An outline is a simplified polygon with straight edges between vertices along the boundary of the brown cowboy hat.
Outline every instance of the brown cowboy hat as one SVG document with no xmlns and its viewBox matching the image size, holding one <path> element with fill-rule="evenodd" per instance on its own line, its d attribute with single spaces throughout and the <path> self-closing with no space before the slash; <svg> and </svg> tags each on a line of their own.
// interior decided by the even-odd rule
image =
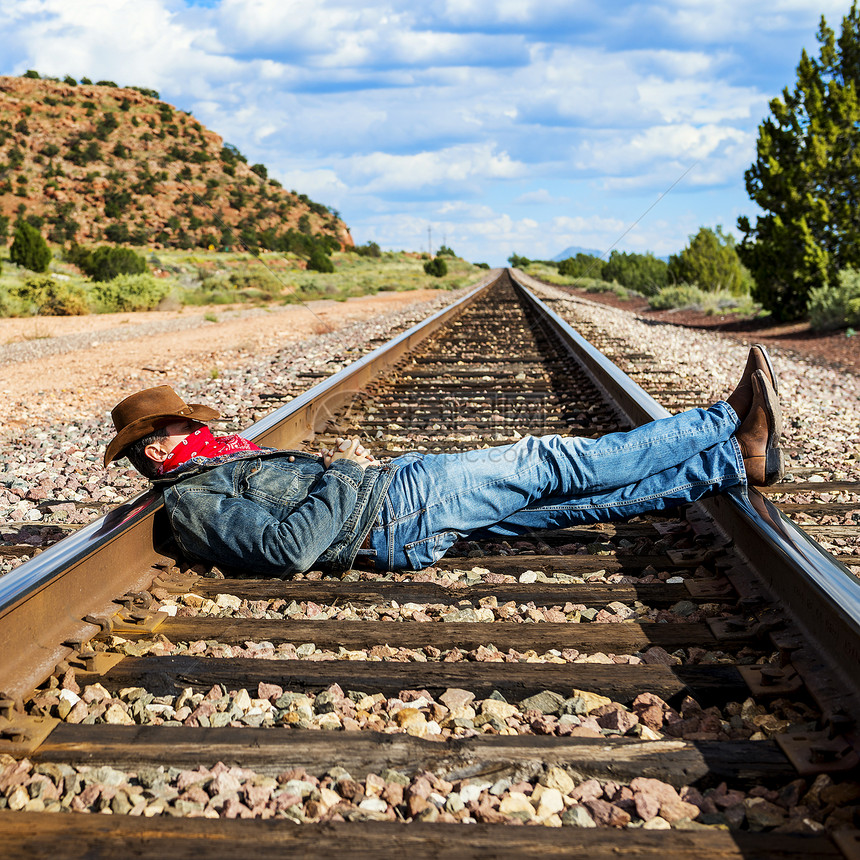
<svg viewBox="0 0 860 860">
<path fill-rule="evenodd" d="M 105 466 L 122 455 L 124 449 L 133 443 L 175 420 L 186 419 L 205 422 L 221 417 L 217 411 L 207 406 L 198 404 L 186 404 L 169 385 L 162 385 L 141 391 L 129 396 L 115 406 L 111 413 L 117 434 L 107 447 L 104 460 Z"/>
</svg>

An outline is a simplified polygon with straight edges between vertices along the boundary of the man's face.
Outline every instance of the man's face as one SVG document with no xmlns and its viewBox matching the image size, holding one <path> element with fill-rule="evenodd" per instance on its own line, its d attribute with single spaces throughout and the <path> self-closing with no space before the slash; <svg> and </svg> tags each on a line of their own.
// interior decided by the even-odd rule
<svg viewBox="0 0 860 860">
<path fill-rule="evenodd" d="M 168 455 L 190 435 L 205 425 L 199 422 L 181 419 L 164 426 L 168 436 L 146 446 L 145 451 L 148 457 L 158 463 L 164 462 Z"/>
</svg>

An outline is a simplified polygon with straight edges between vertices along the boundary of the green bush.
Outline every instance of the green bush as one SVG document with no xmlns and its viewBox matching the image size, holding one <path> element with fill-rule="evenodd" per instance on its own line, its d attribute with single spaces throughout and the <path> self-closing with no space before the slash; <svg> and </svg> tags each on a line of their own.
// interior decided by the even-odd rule
<svg viewBox="0 0 860 860">
<path fill-rule="evenodd" d="M 571 277 L 601 279 L 605 262 L 601 257 L 595 255 L 579 252 L 574 257 L 570 257 L 561 261 L 558 266 L 558 270 L 559 274 Z"/>
<path fill-rule="evenodd" d="M 103 312 L 142 311 L 154 309 L 168 293 L 170 288 L 168 284 L 148 274 L 122 274 L 111 279 L 97 283 L 93 288 L 93 296 Z"/>
<path fill-rule="evenodd" d="M 860 325 L 860 270 L 848 268 L 839 272 L 837 285 L 814 288 L 810 291 L 807 306 L 811 327 L 816 330 L 834 329 L 849 325 Z"/>
<path fill-rule="evenodd" d="M 41 315 L 69 316 L 74 315 L 83 315 L 89 313 L 89 308 L 83 288 L 77 285 L 59 283 L 49 276 L 36 276 L 25 279 L 24 283 L 12 288 L 11 292 L 25 304 Z"/>
<path fill-rule="evenodd" d="M 730 313 L 748 316 L 756 313 L 761 308 L 753 300 L 749 294 L 736 295 L 728 290 L 713 292 L 709 290 L 703 290 L 696 285 L 680 284 L 665 287 L 649 299 L 649 305 L 652 309 L 661 310 L 676 308 L 685 308 L 698 311 L 710 315 Z"/>
<path fill-rule="evenodd" d="M 712 292 L 727 291 L 735 295 L 742 295 L 750 292 L 752 282 L 749 272 L 742 264 L 736 251 L 734 238 L 729 234 L 724 233 L 721 226 L 717 226 L 716 231 L 702 226 L 696 235 L 690 237 L 689 244 L 677 255 L 670 257 L 668 268 L 669 279 L 679 283 L 696 283 L 704 290 Z"/>
<path fill-rule="evenodd" d="M 19 222 L 16 227 L 12 244 L 10 250 L 10 260 L 15 264 L 35 272 L 46 272 L 51 259 L 51 252 L 46 242 L 37 229 L 25 222 Z"/>
<path fill-rule="evenodd" d="M 666 286 L 668 281 L 668 266 L 666 262 L 655 257 L 652 253 L 642 254 L 613 251 L 603 266 L 599 276 L 605 281 L 616 281 L 623 286 L 634 290 L 645 295 L 655 295 L 661 288 Z"/>
<path fill-rule="evenodd" d="M 325 253 L 321 247 L 315 246 L 310 254 L 307 265 L 307 269 L 325 273 L 333 273 L 335 269 L 334 265 L 329 256 Z"/>
<path fill-rule="evenodd" d="M 231 273 L 228 281 L 238 290 L 244 290 L 253 289 L 265 292 L 276 293 L 281 289 L 282 285 L 279 279 L 270 271 L 263 267 L 253 267 L 253 268 Z"/>
<path fill-rule="evenodd" d="M 351 250 L 360 256 L 376 258 L 381 258 L 381 250 L 379 244 L 371 241 L 363 245 L 353 247 Z"/>
<path fill-rule="evenodd" d="M 436 257 L 425 262 L 423 267 L 426 274 L 439 278 L 443 277 L 447 275 L 448 269 L 446 262 L 440 257 Z"/>
<path fill-rule="evenodd" d="M 702 306 L 707 298 L 707 294 L 697 286 L 688 284 L 679 284 L 665 287 L 649 298 L 649 308 L 656 310 L 664 310 L 674 308 Z"/>
<path fill-rule="evenodd" d="M 145 273 L 147 269 L 145 259 L 131 249 L 121 247 L 101 246 L 92 250 L 74 246 L 67 253 L 67 258 L 94 280 L 100 282 L 109 281 L 120 275 L 128 274 L 132 275 Z"/>
</svg>

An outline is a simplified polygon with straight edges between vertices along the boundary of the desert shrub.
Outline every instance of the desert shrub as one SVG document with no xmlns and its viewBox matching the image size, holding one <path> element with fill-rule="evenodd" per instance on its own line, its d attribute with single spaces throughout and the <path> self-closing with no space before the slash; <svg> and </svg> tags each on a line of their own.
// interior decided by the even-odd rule
<svg viewBox="0 0 860 860">
<path fill-rule="evenodd" d="M 251 269 L 246 269 L 231 273 L 228 280 L 230 286 L 236 291 L 241 292 L 240 296 L 233 294 L 229 300 L 234 301 L 245 299 L 260 300 L 266 300 L 271 299 L 280 294 L 283 288 L 283 283 L 277 276 L 263 266 L 259 266 Z M 224 279 L 217 276 L 206 277 L 201 286 L 204 291 L 216 291 L 223 290 L 225 286 Z"/>
<path fill-rule="evenodd" d="M 10 252 L 10 260 L 14 263 L 35 272 L 46 272 L 51 259 L 51 252 L 46 242 L 37 229 L 26 222 L 21 221 L 16 226 Z"/>
<path fill-rule="evenodd" d="M 665 287 L 649 298 L 649 308 L 656 310 L 662 310 L 674 308 L 703 306 L 707 299 L 707 293 L 695 285 L 685 284 L 678 284 Z"/>
<path fill-rule="evenodd" d="M 307 265 L 308 269 L 324 273 L 333 273 L 335 269 L 333 262 L 320 246 L 315 246 L 310 254 Z"/>
<path fill-rule="evenodd" d="M 571 277 L 601 279 L 605 262 L 600 256 L 593 255 L 588 253 L 578 252 L 575 256 L 567 258 L 561 261 L 558 266 L 558 270 L 559 274 Z"/>
<path fill-rule="evenodd" d="M 478 268 L 487 270 L 491 268 L 490 267 L 488 263 L 484 262 L 480 262 L 473 264 Z"/>
<path fill-rule="evenodd" d="M 352 251 L 360 256 L 376 258 L 381 257 L 381 250 L 378 243 L 370 241 L 364 245 L 355 247 L 351 249 Z"/>
<path fill-rule="evenodd" d="M 612 251 L 609 258 L 604 264 L 599 275 L 605 281 L 616 281 L 623 286 L 629 288 L 646 295 L 654 295 L 668 283 L 668 266 L 666 262 L 655 257 L 652 253 L 643 254 Z"/>
<path fill-rule="evenodd" d="M 807 307 L 811 328 L 818 330 L 831 329 L 849 325 L 860 325 L 860 270 L 848 268 L 839 272 L 837 285 L 814 288 L 810 290 Z"/>
<path fill-rule="evenodd" d="M 426 274 L 439 278 L 443 277 L 447 274 L 448 270 L 446 262 L 440 257 L 436 257 L 425 262 L 423 267 Z"/>
<path fill-rule="evenodd" d="M 448 246 L 443 244 L 437 252 L 437 256 L 448 256 L 454 258 L 458 255 Z"/>
<path fill-rule="evenodd" d="M 84 289 L 78 285 L 57 282 L 51 276 L 35 276 L 26 279 L 23 283 L 12 288 L 12 293 L 26 305 L 40 315 L 53 315 L 60 316 L 83 315 L 90 312 Z"/>
<path fill-rule="evenodd" d="M 132 275 L 146 273 L 146 263 L 143 257 L 130 249 L 120 247 L 102 246 L 92 250 L 74 246 L 71 250 L 67 252 L 66 257 L 94 280 L 100 282 L 109 281 L 120 275 L 128 274 Z"/>
<path fill-rule="evenodd" d="M 93 296 L 102 311 L 106 312 L 123 311 L 139 311 L 150 310 L 156 307 L 162 299 L 166 297 L 170 288 L 168 284 L 148 274 L 122 274 L 108 280 L 98 282 L 93 288 Z"/>
<path fill-rule="evenodd" d="M 104 231 L 104 236 L 107 241 L 114 243 L 121 243 L 130 242 L 131 236 L 127 223 L 115 223 L 107 226 Z"/>
</svg>

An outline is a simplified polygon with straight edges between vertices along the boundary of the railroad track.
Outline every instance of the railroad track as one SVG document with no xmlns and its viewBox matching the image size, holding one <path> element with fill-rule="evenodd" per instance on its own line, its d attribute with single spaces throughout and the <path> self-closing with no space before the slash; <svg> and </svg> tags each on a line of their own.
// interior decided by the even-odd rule
<svg viewBox="0 0 860 860">
<path fill-rule="evenodd" d="M 667 516 L 541 533 L 518 539 L 458 542 L 435 568 L 409 573 L 354 571 L 335 578 L 311 571 L 287 581 L 254 579 L 189 565 L 172 555 L 159 501 L 149 494 L 125 505 L 0 579 L 0 643 L 6 656 L 0 670 L 0 830 L 5 856 L 269 856 L 338 850 L 359 857 L 406 851 L 445 857 L 585 852 L 590 856 L 852 857 L 858 852 L 858 582 L 755 491 L 728 494 Z M 337 435 L 361 432 L 379 454 L 455 451 L 512 441 L 527 432 L 596 435 L 659 417 L 666 411 L 504 272 L 456 304 L 275 411 L 245 433 L 263 445 L 323 447 Z M 673 388 L 674 403 L 693 396 Z"/>
</svg>

